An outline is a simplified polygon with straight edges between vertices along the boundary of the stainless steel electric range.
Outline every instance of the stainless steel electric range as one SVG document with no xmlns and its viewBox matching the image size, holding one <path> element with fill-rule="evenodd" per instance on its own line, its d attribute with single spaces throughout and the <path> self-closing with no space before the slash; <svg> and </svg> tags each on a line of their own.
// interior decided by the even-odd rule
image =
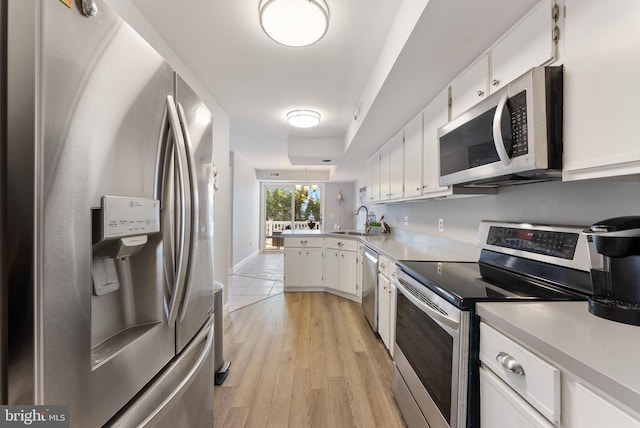
<svg viewBox="0 0 640 428">
<path fill-rule="evenodd" d="M 394 355 L 393 393 L 409 427 L 447 428 L 452 427 L 479 427 L 479 329 L 475 308 L 476 302 L 524 300 L 586 300 L 591 293 L 590 271 L 586 237 L 581 233 L 584 227 L 546 226 L 515 223 L 482 221 L 478 233 L 478 245 L 482 248 L 478 263 L 454 262 L 398 261 L 398 274 L 393 278 L 397 291 L 396 333 Z"/>
</svg>

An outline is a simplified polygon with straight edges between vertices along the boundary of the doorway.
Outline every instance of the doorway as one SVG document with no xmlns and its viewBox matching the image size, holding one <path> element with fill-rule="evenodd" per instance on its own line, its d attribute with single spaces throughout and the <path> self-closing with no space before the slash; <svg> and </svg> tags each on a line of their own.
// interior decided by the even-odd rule
<svg viewBox="0 0 640 428">
<path fill-rule="evenodd" d="M 262 187 L 262 216 L 261 235 L 262 251 L 282 251 L 284 247 L 284 239 L 281 235 L 286 230 L 317 230 L 322 228 L 323 197 L 324 189 L 322 184 L 307 183 L 301 184 L 264 183 Z"/>
</svg>

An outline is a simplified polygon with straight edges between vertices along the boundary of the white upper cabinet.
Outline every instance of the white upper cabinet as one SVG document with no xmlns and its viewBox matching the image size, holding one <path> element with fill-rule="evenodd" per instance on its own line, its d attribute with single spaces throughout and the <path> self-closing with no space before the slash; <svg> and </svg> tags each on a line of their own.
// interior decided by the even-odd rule
<svg viewBox="0 0 640 428">
<path fill-rule="evenodd" d="M 404 150 L 404 198 L 411 198 L 422 196 L 423 186 L 423 115 L 421 113 L 411 121 L 405 128 L 404 133 L 405 137 Z"/>
<path fill-rule="evenodd" d="M 495 45 L 490 52 L 491 59 L 490 86 L 490 93 L 494 92 L 532 68 L 547 63 L 556 56 L 556 43 L 554 39 L 554 30 L 556 26 L 556 13 L 559 13 L 559 9 L 554 9 L 554 2 L 550 0 L 543 0 L 520 22 Z"/>
<path fill-rule="evenodd" d="M 543 0 L 536 6 L 481 57 L 451 83 L 451 119 L 456 117 L 487 96 L 515 79 L 530 69 L 550 62 L 555 58 L 556 52 L 555 30 L 559 16 L 553 0 Z"/>
<path fill-rule="evenodd" d="M 599 0 L 566 0 L 565 42 L 564 110 L 564 145 L 563 180 L 573 180 L 635 174 L 640 174 L 640 145 L 637 134 L 638 98 L 640 94 L 640 0 L 620 0 L 613 3 Z"/>
<path fill-rule="evenodd" d="M 404 162 L 404 132 L 402 131 L 397 134 L 381 149 L 380 186 L 380 195 L 381 200 L 396 200 L 403 198 L 404 170 L 403 164 Z"/>
<path fill-rule="evenodd" d="M 448 119 L 448 91 L 445 89 L 429 103 L 423 112 L 424 121 L 423 140 L 423 195 L 430 197 L 438 197 L 452 194 L 450 186 L 439 186 L 439 146 L 437 134 L 438 128 L 446 123 Z"/>
<path fill-rule="evenodd" d="M 367 197 L 369 202 L 376 202 L 380 200 L 381 191 L 380 172 L 381 162 L 380 155 L 380 151 L 377 151 L 367 162 L 367 174 L 368 178 L 367 189 Z"/>
<path fill-rule="evenodd" d="M 451 95 L 452 99 L 451 112 L 451 116 L 453 119 L 486 97 L 489 92 L 489 56 L 485 55 L 480 58 L 456 79 L 451 83 Z"/>
</svg>

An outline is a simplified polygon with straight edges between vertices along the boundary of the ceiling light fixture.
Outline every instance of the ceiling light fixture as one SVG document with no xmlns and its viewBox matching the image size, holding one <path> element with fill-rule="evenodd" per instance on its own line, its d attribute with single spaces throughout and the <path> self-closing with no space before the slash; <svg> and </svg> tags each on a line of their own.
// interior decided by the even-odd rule
<svg viewBox="0 0 640 428">
<path fill-rule="evenodd" d="M 286 114 L 287 121 L 290 125 L 301 128 L 308 128 L 316 126 L 320 123 L 320 114 L 314 111 L 308 110 L 293 110 Z"/>
<path fill-rule="evenodd" d="M 264 31 L 270 38 L 279 43 L 287 46 L 296 47 L 308 46 L 320 40 L 327 32 L 329 21 L 329 10 L 325 0 L 261 0 L 259 7 L 260 23 Z"/>
</svg>

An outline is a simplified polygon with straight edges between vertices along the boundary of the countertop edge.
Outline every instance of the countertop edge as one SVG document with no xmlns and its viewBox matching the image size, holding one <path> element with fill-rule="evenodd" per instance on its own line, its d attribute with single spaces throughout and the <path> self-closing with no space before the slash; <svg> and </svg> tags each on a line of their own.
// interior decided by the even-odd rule
<svg viewBox="0 0 640 428">
<path fill-rule="evenodd" d="M 372 248 L 378 253 L 390 259 L 395 263 L 400 260 L 458 261 L 469 261 L 474 262 L 478 260 L 480 250 L 473 244 L 467 242 L 404 231 L 388 234 L 358 235 L 334 234 L 329 231 L 315 230 L 286 230 L 281 236 L 286 237 L 326 237 L 358 241 Z"/>
</svg>

